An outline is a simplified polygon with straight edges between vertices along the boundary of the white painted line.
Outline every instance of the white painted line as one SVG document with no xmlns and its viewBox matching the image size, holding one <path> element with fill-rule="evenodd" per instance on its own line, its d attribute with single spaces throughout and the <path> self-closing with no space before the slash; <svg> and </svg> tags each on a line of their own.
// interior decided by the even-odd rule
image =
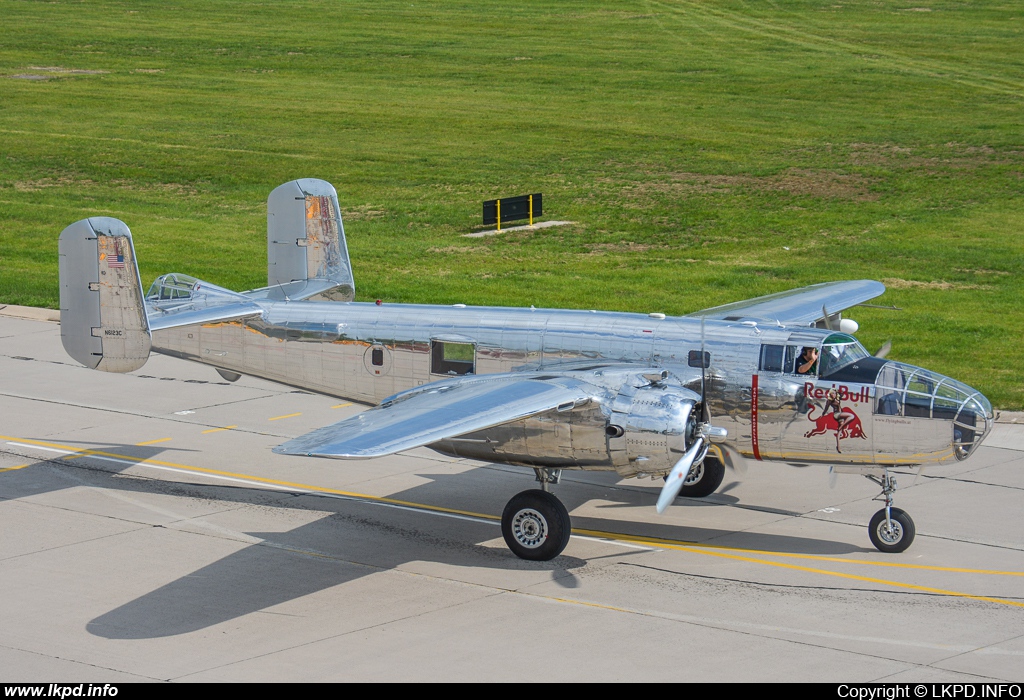
<svg viewBox="0 0 1024 700">
<path fill-rule="evenodd" d="M 642 546 L 624 542 L 608 538 L 604 538 L 580 535 L 571 535 L 572 538 L 600 542 L 643 551 L 664 551 L 659 549 Z"/>
</svg>

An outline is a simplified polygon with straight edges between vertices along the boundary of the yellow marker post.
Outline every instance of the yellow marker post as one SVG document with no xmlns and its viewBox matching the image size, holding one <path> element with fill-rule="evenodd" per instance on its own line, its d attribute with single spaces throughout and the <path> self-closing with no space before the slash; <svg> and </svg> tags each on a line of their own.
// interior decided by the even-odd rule
<svg viewBox="0 0 1024 700">
<path fill-rule="evenodd" d="M 529 224 L 532 228 L 533 224 L 533 199 L 532 194 L 529 197 Z"/>
<path fill-rule="evenodd" d="M 496 199 L 497 217 L 496 215 L 497 222 L 497 231 L 500 231 L 500 199 Z"/>
</svg>

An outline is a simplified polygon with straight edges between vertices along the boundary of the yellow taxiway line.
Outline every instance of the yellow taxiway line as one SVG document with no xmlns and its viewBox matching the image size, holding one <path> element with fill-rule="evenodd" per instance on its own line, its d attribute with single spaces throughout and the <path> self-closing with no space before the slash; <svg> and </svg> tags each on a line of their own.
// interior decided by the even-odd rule
<svg viewBox="0 0 1024 700">
<path fill-rule="evenodd" d="M 210 429 L 202 431 L 202 434 L 208 434 L 223 431 L 227 431 L 232 429 L 237 428 L 237 425 L 230 425 L 232 426 L 227 426 L 219 428 Z"/>
<path fill-rule="evenodd" d="M 273 421 L 284 419 L 301 415 L 303 413 L 300 412 L 274 417 L 267 419 Z"/>
<path fill-rule="evenodd" d="M 17 470 L 25 468 L 31 466 L 28 464 L 24 464 L 16 466 L 5 468 L 0 468 L 0 472 L 5 472 Z"/>
<path fill-rule="evenodd" d="M 585 529 L 573 529 L 573 535 L 620 543 L 693 553 L 870 583 L 930 593 L 1019 607 L 1024 607 L 1024 602 L 967 593 L 839 572 L 764 559 L 765 556 L 831 562 L 835 563 L 907 569 L 1008 576 L 1024 576 L 1024 572 L 933 566 L 892 562 L 879 562 L 783 552 L 754 550 Z M 169 462 L 149 458 L 141 459 L 131 456 L 97 450 L 83 449 L 59 444 L 0 435 L 8 444 L 39 448 L 64 453 L 64 460 L 90 456 L 129 464 L 207 476 L 239 482 L 263 485 L 279 489 L 321 494 L 460 518 L 496 523 L 501 521 L 498 516 L 324 487 Z"/>
<path fill-rule="evenodd" d="M 165 442 L 172 440 L 172 438 L 168 437 L 166 438 L 157 439 L 138 443 L 136 443 L 136 446 L 145 446 Z"/>
</svg>

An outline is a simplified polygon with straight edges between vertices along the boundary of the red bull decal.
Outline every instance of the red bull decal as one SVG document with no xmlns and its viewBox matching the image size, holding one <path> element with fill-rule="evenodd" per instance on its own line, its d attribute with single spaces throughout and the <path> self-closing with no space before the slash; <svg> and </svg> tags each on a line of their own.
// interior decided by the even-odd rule
<svg viewBox="0 0 1024 700">
<path fill-rule="evenodd" d="M 832 391 L 838 392 L 839 401 L 849 401 L 853 403 L 868 403 L 870 400 L 870 391 L 869 387 L 865 385 L 855 390 L 844 385 L 838 386 L 834 384 L 828 389 L 817 387 L 811 382 L 804 383 L 804 394 L 807 399 L 826 399 Z"/>
<path fill-rule="evenodd" d="M 808 382 L 805 386 L 805 394 L 810 398 L 825 398 L 825 405 L 821 415 L 815 418 L 814 413 L 819 406 L 812 407 L 808 414 L 808 419 L 816 425 L 803 436 L 808 439 L 832 430 L 835 434 L 837 453 L 841 453 L 840 439 L 855 438 L 866 439 L 861 420 L 853 410 L 842 406 L 842 401 L 847 400 L 856 402 L 868 400 L 868 388 L 864 387 L 858 394 L 851 394 L 846 387 L 834 387 L 828 390 L 814 389 L 814 394 L 809 393 L 814 385 Z"/>
</svg>

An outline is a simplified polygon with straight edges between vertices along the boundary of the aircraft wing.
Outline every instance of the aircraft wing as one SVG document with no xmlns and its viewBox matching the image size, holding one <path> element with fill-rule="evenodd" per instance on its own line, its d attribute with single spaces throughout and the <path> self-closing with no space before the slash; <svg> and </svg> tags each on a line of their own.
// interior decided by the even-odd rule
<svg viewBox="0 0 1024 700">
<path fill-rule="evenodd" d="M 824 318 L 823 306 L 830 316 L 881 295 L 886 289 L 882 283 L 871 280 L 847 281 L 823 283 L 711 308 L 690 314 L 687 316 L 723 320 L 757 319 L 792 325 L 813 325 Z"/>
<path fill-rule="evenodd" d="M 578 379 L 563 376 L 507 374 L 444 380 L 398 394 L 380 405 L 337 423 L 317 430 L 278 446 L 273 451 L 279 454 L 355 459 L 384 456 L 557 409 L 568 410 L 591 399 L 596 388 Z"/>
</svg>

